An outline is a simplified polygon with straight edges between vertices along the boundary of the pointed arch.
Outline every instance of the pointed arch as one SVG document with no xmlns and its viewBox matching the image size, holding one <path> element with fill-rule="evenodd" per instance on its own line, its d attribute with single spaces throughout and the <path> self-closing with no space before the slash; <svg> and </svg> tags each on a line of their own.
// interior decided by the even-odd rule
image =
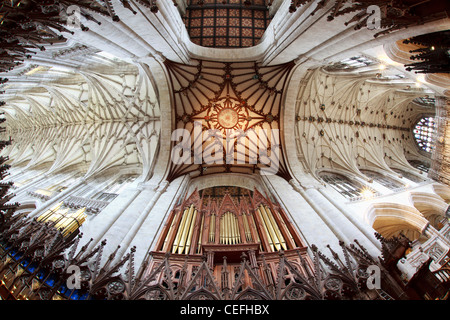
<svg viewBox="0 0 450 320">
<path fill-rule="evenodd" d="M 420 192 L 411 192 L 410 196 L 410 200 L 414 206 L 430 223 L 434 227 L 438 230 L 442 228 L 444 223 L 445 214 L 448 206 L 439 196 L 430 193 Z"/>
<path fill-rule="evenodd" d="M 367 222 L 379 233 L 385 238 L 390 238 L 401 233 L 408 237 L 411 240 L 415 240 L 419 238 L 429 223 L 427 219 L 414 207 L 395 203 L 375 203 L 370 206 L 365 217 Z"/>
</svg>

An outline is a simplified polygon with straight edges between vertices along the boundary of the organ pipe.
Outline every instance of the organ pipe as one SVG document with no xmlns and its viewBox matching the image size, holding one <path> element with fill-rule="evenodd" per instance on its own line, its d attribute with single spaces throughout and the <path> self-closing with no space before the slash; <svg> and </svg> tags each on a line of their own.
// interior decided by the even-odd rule
<svg viewBox="0 0 450 320">
<path fill-rule="evenodd" d="M 243 221 L 245 234 L 245 237 L 248 242 L 251 242 L 252 240 L 250 228 L 247 215 L 245 214 L 246 213 L 242 214 Z"/>
<path fill-rule="evenodd" d="M 197 249 L 196 253 L 201 253 L 201 245 L 203 230 L 205 214 L 202 214 L 201 221 L 200 230 L 198 238 Z"/>
<path fill-rule="evenodd" d="M 223 214 L 220 221 L 220 243 L 225 244 L 236 244 L 241 243 L 241 240 L 237 217 L 231 212 L 226 212 L 228 213 Z"/>
<path fill-rule="evenodd" d="M 184 222 L 180 227 L 179 231 L 181 231 L 181 236 L 177 251 L 178 254 L 182 254 L 185 248 L 186 241 L 188 236 L 189 228 L 191 224 L 192 216 L 194 209 L 194 205 L 192 204 L 189 209 L 187 213 L 186 218 Z"/>
<path fill-rule="evenodd" d="M 176 253 L 178 249 L 178 248 L 181 238 L 183 227 L 187 218 L 188 212 L 190 210 L 186 208 L 183 213 L 181 221 L 178 227 L 177 233 L 173 243 L 172 249 L 172 253 Z"/>
<path fill-rule="evenodd" d="M 261 207 L 258 207 L 257 210 L 259 214 L 262 219 L 262 225 L 264 230 L 267 237 L 267 238 L 271 251 L 275 251 L 274 249 L 274 245 L 273 240 L 269 231 L 262 212 Z"/>
<path fill-rule="evenodd" d="M 159 247 L 161 251 L 167 251 L 178 254 L 201 254 L 205 244 L 223 245 L 235 245 L 243 243 L 251 244 L 259 243 L 260 252 L 275 252 L 281 250 L 288 250 L 296 247 L 295 238 L 295 232 L 289 229 L 288 222 L 282 212 L 278 211 L 270 202 L 260 201 L 247 204 L 242 203 L 236 206 L 226 198 L 220 203 L 204 205 L 202 198 L 195 197 L 193 201 L 187 201 L 182 205 L 174 210 L 172 220 L 165 225 L 166 231 L 161 236 Z M 250 211 L 241 208 L 245 206 L 249 206 Z M 76 227 L 72 224 L 72 228 Z"/>
<path fill-rule="evenodd" d="M 209 235 L 209 242 L 214 243 L 215 241 L 215 233 L 216 225 L 215 218 L 215 214 L 211 214 L 210 218 Z"/>
<path fill-rule="evenodd" d="M 197 211 L 195 208 L 191 218 L 191 222 L 189 226 L 188 236 L 186 240 L 185 249 L 185 253 L 188 254 L 190 249 L 193 232 L 196 219 L 197 215 Z"/>
<path fill-rule="evenodd" d="M 271 210 L 268 206 L 263 206 L 264 210 L 265 210 L 270 222 L 273 230 L 274 230 L 276 236 L 279 243 L 283 249 L 283 250 L 287 250 L 286 242 L 280 230 L 278 225 L 275 220 L 273 214 Z"/>
</svg>

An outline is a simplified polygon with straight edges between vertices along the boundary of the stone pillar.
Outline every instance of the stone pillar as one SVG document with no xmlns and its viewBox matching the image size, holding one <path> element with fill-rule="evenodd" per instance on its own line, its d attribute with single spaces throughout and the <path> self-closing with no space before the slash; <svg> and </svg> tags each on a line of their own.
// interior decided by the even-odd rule
<svg viewBox="0 0 450 320">
<path fill-rule="evenodd" d="M 340 205 L 321 188 L 320 187 L 319 191 L 324 197 L 344 215 L 360 232 L 364 234 L 367 239 L 379 250 L 381 250 L 381 243 L 376 239 L 375 235 L 375 231 L 369 226 L 364 224 L 356 219 L 349 208 L 345 209 Z"/>
<path fill-rule="evenodd" d="M 145 221 L 163 192 L 164 192 L 169 184 L 165 179 L 164 181 L 154 188 L 152 188 L 155 192 L 149 203 L 145 207 L 142 211 L 129 230 L 123 239 L 120 244 L 121 248 L 118 251 L 116 258 L 118 260 L 125 254 L 127 249 L 129 248 L 130 244 L 137 234 L 143 223 Z"/>
<path fill-rule="evenodd" d="M 143 190 L 135 185 L 132 185 L 127 188 L 118 196 L 104 209 L 97 215 L 90 220 L 89 223 L 82 224 L 81 231 L 83 234 L 82 242 L 88 242 L 91 237 L 93 240 L 87 250 L 91 250 L 104 239 L 106 234 L 122 215 L 122 214 Z"/>
<path fill-rule="evenodd" d="M 160 183 L 153 196 L 147 198 L 147 206 L 141 208 L 142 215 L 139 215 L 139 219 L 132 227 L 121 245 L 129 247 L 136 246 L 135 259 L 135 265 L 138 268 L 150 251 L 153 250 L 156 243 L 166 221 L 178 198 L 183 195 L 186 185 L 190 180 L 190 175 L 185 175 L 169 183 L 164 180 Z M 120 250 L 126 253 L 124 248 Z"/>
<path fill-rule="evenodd" d="M 327 204 L 316 188 L 308 186 L 304 189 L 298 182 L 292 179 L 289 182 L 294 189 L 302 196 L 315 211 L 319 215 L 322 220 L 339 240 L 344 242 L 348 244 L 351 242 L 347 237 L 341 230 L 343 226 L 338 223 L 338 218 L 326 209 L 329 209 Z"/>
</svg>

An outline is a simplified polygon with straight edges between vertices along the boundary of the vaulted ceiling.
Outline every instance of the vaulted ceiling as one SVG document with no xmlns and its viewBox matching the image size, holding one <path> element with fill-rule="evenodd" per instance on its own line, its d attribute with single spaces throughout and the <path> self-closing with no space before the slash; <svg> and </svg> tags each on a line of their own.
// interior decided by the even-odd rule
<svg viewBox="0 0 450 320">
<path fill-rule="evenodd" d="M 380 70 L 376 67 L 363 73 L 355 72 L 330 72 L 323 68 L 319 68 L 310 71 L 299 91 L 296 108 L 296 138 L 299 155 L 305 164 L 305 169 L 316 175 L 320 170 L 327 169 L 341 170 L 360 177 L 366 181 L 370 179 L 360 172 L 360 168 L 371 168 L 397 174 L 390 168 L 409 168 L 413 170 L 407 159 L 427 159 L 418 150 L 411 132 L 412 128 L 421 115 L 433 111 L 412 101 L 424 93 L 411 86 L 411 82 L 400 79 L 391 81 L 377 77 Z"/>
<path fill-rule="evenodd" d="M 45 165 L 50 174 L 76 165 L 88 177 L 113 166 L 134 165 L 142 169 L 143 176 L 149 173 L 159 143 L 160 117 L 158 102 L 150 80 L 146 74 L 145 65 L 135 65 L 97 53 L 89 53 L 72 61 L 75 68 L 35 66 L 20 77 L 10 79 L 8 83 L 8 104 L 4 107 L 8 121 L 8 134 L 14 137 L 14 143 L 6 154 L 12 159 L 11 165 L 20 165 L 29 169 Z"/>
</svg>

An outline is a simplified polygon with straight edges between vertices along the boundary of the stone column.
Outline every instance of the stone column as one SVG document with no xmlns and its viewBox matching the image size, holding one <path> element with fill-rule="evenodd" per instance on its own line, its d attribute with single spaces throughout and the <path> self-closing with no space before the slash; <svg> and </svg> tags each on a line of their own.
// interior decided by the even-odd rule
<svg viewBox="0 0 450 320">
<path fill-rule="evenodd" d="M 136 268 L 138 268 L 150 251 L 153 250 L 156 243 L 166 221 L 178 198 L 183 195 L 186 184 L 191 180 L 188 174 L 169 183 L 163 179 L 152 196 L 147 198 L 147 205 L 141 209 L 138 220 L 130 227 L 129 231 L 122 241 L 120 250 L 124 253 L 132 246 L 136 246 L 135 259 Z"/>
<path fill-rule="evenodd" d="M 344 208 L 340 205 L 321 188 L 320 187 L 319 191 L 324 197 L 344 215 L 360 232 L 364 234 L 367 239 L 378 249 L 381 250 L 381 244 L 375 237 L 375 231 L 369 226 L 362 223 L 355 218 L 352 214 L 351 210 Z"/>
<path fill-rule="evenodd" d="M 125 254 L 127 249 L 129 248 L 131 243 L 137 234 L 143 223 L 145 221 L 163 192 L 164 192 L 169 184 L 165 179 L 159 185 L 154 188 L 152 188 L 155 192 L 149 203 L 145 207 L 125 236 L 122 240 L 120 244 L 121 248 L 118 250 L 116 258 L 118 260 Z"/>
<path fill-rule="evenodd" d="M 321 196 L 317 189 L 311 186 L 304 188 L 296 181 L 293 179 L 289 181 L 289 182 L 292 187 L 302 196 L 315 211 L 319 215 L 322 220 L 338 239 L 348 244 L 351 242 L 347 237 L 341 230 L 343 226 L 339 225 L 336 216 L 331 215 L 332 217 L 330 218 L 330 211 L 325 211 L 328 204 L 324 200 Z"/>
<path fill-rule="evenodd" d="M 82 242 L 88 242 L 91 237 L 93 240 L 87 250 L 91 250 L 104 239 L 106 234 L 122 215 L 122 214 L 138 196 L 142 193 L 142 188 L 136 187 L 136 185 L 132 185 L 127 188 L 118 196 L 104 209 L 97 215 L 88 221 L 89 223 L 82 224 L 81 231 L 83 234 Z"/>
</svg>

